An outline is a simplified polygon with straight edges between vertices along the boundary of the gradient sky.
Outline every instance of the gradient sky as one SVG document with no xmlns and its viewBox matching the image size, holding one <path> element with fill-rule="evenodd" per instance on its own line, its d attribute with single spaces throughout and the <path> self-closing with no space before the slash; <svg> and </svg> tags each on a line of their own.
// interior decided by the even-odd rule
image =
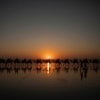
<svg viewBox="0 0 100 100">
<path fill-rule="evenodd" d="M 98 1 L 94 0 L 46 0 L 0 0 L 0 57 L 5 57 L 7 56 L 12 57 L 16 56 L 17 57 L 34 57 L 32 58 L 41 57 L 45 57 L 49 55 L 53 58 L 60 57 L 100 57 L 100 5 L 99 0 Z"/>
</svg>

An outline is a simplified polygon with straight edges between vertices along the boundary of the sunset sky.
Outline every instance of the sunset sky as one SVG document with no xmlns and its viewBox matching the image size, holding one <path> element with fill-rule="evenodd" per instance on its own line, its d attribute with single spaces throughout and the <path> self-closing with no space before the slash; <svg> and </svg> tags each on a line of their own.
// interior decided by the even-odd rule
<svg viewBox="0 0 100 100">
<path fill-rule="evenodd" d="M 49 56 L 52 58 L 56 58 L 61 57 L 63 58 L 68 57 L 100 57 L 100 5 L 99 0 L 98 1 L 94 0 L 0 0 L 0 57 L 22 57 L 41 58 L 45 58 Z"/>
</svg>

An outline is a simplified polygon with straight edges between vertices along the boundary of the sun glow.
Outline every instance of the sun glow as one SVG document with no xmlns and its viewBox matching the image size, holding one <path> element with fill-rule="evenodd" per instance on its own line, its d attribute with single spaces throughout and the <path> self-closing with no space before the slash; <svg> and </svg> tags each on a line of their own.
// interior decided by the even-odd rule
<svg viewBox="0 0 100 100">
<path fill-rule="evenodd" d="M 47 55 L 47 59 L 50 59 L 52 57 L 48 56 Z"/>
<path fill-rule="evenodd" d="M 38 55 L 37 53 L 37 57 L 43 59 L 53 59 L 57 58 L 57 52 L 54 51 L 56 50 L 52 51 L 54 50 L 49 50 L 45 49 L 44 51 L 44 49 L 40 51 Z"/>
<path fill-rule="evenodd" d="M 46 60 L 47 59 L 51 59 L 53 57 L 52 54 L 49 53 L 45 55 Z"/>
</svg>

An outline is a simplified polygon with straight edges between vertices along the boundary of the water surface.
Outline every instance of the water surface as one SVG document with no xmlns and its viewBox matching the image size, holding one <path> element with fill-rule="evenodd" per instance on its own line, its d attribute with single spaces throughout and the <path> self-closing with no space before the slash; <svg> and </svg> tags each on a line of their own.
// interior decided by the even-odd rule
<svg viewBox="0 0 100 100">
<path fill-rule="evenodd" d="M 33 63 L 33 64 L 28 66 L 24 65 L 17 65 L 17 67 L 14 66 L 16 65 L 13 65 L 6 67 L 2 65 L 1 67 L 0 65 L 0 98 L 2 98 L 2 100 L 6 99 L 11 100 L 17 99 L 18 100 L 20 99 L 25 100 L 34 100 L 32 99 L 39 100 L 39 99 L 44 100 L 52 99 L 59 100 L 65 100 L 69 99 L 69 100 L 73 99 L 82 100 L 95 100 L 100 99 L 100 67 L 99 63 L 98 65 L 88 64 L 85 68 L 81 68 L 80 65 L 66 64 L 68 65 L 58 65 L 53 63 L 39 64 Z"/>
</svg>

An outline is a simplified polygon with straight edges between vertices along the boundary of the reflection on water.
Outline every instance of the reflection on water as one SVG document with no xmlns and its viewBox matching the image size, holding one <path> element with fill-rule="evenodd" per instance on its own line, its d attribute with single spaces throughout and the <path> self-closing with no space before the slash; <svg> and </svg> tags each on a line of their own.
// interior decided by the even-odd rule
<svg viewBox="0 0 100 100">
<path fill-rule="evenodd" d="M 50 70 L 50 65 L 48 61 L 47 66 L 47 74 L 49 74 Z"/>
<path fill-rule="evenodd" d="M 48 95 L 50 99 L 61 99 L 59 100 L 66 99 L 79 99 L 77 100 L 91 99 L 95 100 L 99 97 L 100 91 L 100 63 L 96 64 L 90 63 L 82 65 L 80 64 L 82 63 L 59 63 L 59 60 L 58 63 L 48 62 L 40 63 L 27 63 L 29 64 L 24 63 L 20 63 L 14 64 L 15 63 L 9 64 L 3 64 L 5 63 L 0 64 L 0 90 L 1 98 L 6 99 L 11 99 L 13 100 L 14 98 L 21 99 L 26 99 L 28 100 L 32 98 L 32 100 L 35 99 L 47 99 Z"/>
<path fill-rule="evenodd" d="M 99 67 L 100 67 L 99 63 L 98 65 L 89 64 L 86 66 L 80 66 L 80 64 L 72 65 L 74 64 L 61 64 L 51 63 L 47 62 L 49 63 L 36 64 L 38 63 L 28 64 L 20 64 L 14 65 L 16 64 L 10 64 L 6 65 L 4 64 L 0 65 L 0 74 L 4 73 L 2 72 L 8 72 L 6 73 L 11 74 L 14 70 L 15 74 L 21 73 L 19 72 L 23 71 L 24 73 L 33 71 L 34 73 L 34 71 L 41 72 L 45 72 L 43 73 L 47 72 L 45 73 L 50 74 L 53 72 L 55 73 L 55 71 L 58 73 L 62 71 L 63 72 L 65 71 L 67 73 L 71 71 L 75 72 L 76 73 L 80 73 L 81 81 L 83 78 L 87 78 L 88 70 L 91 71 L 95 71 L 93 72 L 98 73 Z"/>
</svg>

